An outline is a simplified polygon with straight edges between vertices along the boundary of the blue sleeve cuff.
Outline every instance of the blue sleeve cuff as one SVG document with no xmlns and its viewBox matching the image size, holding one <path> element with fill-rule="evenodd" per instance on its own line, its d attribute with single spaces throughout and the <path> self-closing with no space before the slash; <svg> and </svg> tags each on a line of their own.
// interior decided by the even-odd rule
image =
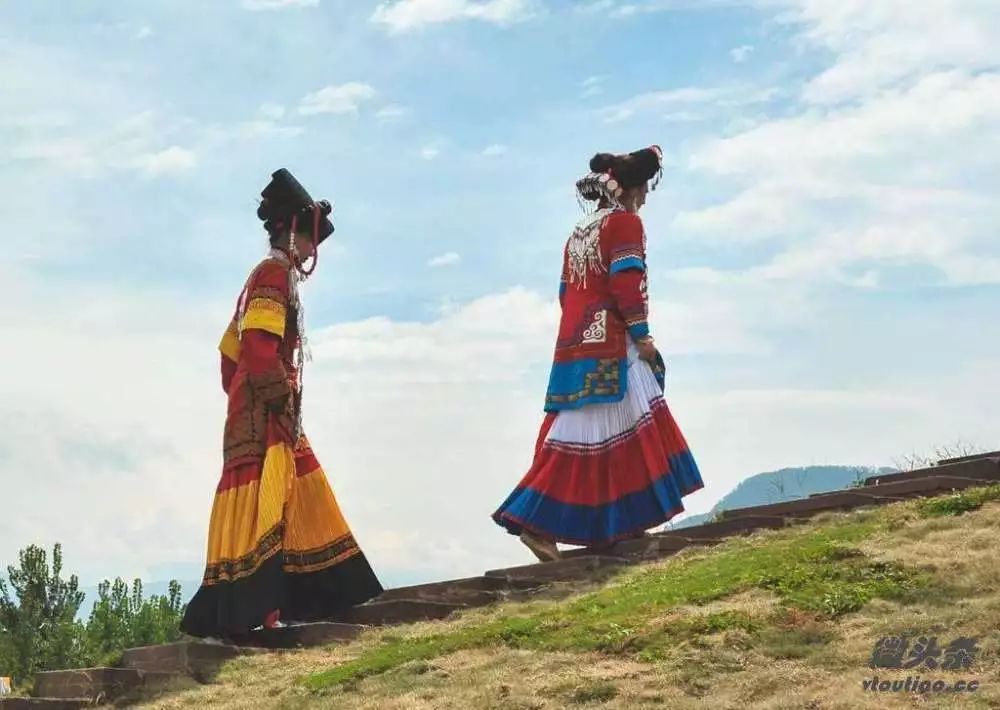
<svg viewBox="0 0 1000 710">
<path fill-rule="evenodd" d="M 632 256 L 613 261 L 609 269 L 609 274 L 613 274 L 630 269 L 636 269 L 643 272 L 645 271 L 645 265 L 642 259 L 636 256 Z"/>
<path fill-rule="evenodd" d="M 650 333 L 648 322 L 645 321 L 628 326 L 627 329 L 629 334 L 634 341 L 648 336 Z"/>
</svg>

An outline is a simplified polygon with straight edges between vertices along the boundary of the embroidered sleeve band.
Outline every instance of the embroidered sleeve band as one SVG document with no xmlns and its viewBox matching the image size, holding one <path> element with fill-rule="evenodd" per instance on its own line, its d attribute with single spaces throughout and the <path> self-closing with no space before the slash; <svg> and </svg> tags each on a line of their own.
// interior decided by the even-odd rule
<svg viewBox="0 0 1000 710">
<path fill-rule="evenodd" d="M 242 322 L 242 330 L 256 329 L 271 333 L 280 337 L 284 336 L 286 317 L 286 307 L 281 303 L 270 298 L 262 297 L 250 298 Z"/>
<path fill-rule="evenodd" d="M 609 273 L 614 274 L 625 270 L 632 269 L 638 270 L 644 272 L 646 268 L 643 260 L 641 256 L 636 254 L 624 254 L 619 256 L 614 257 L 609 268 Z"/>
</svg>

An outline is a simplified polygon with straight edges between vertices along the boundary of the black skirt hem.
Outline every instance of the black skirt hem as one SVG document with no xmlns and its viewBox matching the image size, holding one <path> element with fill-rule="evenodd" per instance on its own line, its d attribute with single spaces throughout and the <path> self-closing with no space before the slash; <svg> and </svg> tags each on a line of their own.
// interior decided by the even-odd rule
<svg viewBox="0 0 1000 710">
<path fill-rule="evenodd" d="M 226 638 L 239 637 L 262 625 L 272 611 L 279 609 L 283 620 L 312 621 L 334 618 L 348 608 L 361 604 L 381 594 L 384 590 L 362 552 L 325 569 L 306 573 L 288 573 L 283 570 L 283 555 L 279 554 L 264 562 L 253 574 L 240 579 L 201 586 L 187 607 L 179 629 L 189 636 Z"/>
</svg>

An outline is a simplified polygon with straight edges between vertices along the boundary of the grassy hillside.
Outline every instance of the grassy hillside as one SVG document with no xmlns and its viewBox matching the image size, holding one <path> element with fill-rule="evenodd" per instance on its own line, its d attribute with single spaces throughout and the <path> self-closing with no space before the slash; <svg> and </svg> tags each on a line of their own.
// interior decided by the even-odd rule
<svg viewBox="0 0 1000 710">
<path fill-rule="evenodd" d="M 733 540 L 711 550 L 690 550 L 663 562 L 627 570 L 605 584 L 556 601 L 538 601 L 467 612 L 452 621 L 373 631 L 349 646 L 240 659 L 227 666 L 213 685 L 185 688 L 149 701 L 144 707 L 296 708 L 308 707 L 392 709 L 483 708 L 518 710 L 577 707 L 628 708 L 772 708 L 999 707 L 1000 699 L 1000 561 L 999 486 L 932 500 L 908 502 L 870 512 L 826 516 L 803 526 Z M 978 637 L 972 669 L 956 671 L 921 666 L 908 670 L 872 670 L 868 665 L 879 638 L 907 635 L 912 650 L 920 636 L 936 637 L 941 650 L 960 637 Z M 977 692 L 927 694 L 863 690 L 862 683 L 876 675 L 882 680 L 979 681 Z"/>
</svg>

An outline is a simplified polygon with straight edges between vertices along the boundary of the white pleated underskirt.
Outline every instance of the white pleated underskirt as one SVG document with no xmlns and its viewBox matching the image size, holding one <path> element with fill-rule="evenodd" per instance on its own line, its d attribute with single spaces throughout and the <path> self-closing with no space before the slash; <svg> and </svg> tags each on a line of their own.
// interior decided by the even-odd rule
<svg viewBox="0 0 1000 710">
<path fill-rule="evenodd" d="M 591 404 L 577 409 L 559 411 L 546 437 L 546 445 L 556 448 L 581 449 L 611 446 L 645 423 L 652 421 L 652 408 L 662 402 L 663 393 L 649 364 L 639 358 L 637 348 L 629 338 L 627 349 L 626 388 L 625 395 L 620 402 Z"/>
</svg>

